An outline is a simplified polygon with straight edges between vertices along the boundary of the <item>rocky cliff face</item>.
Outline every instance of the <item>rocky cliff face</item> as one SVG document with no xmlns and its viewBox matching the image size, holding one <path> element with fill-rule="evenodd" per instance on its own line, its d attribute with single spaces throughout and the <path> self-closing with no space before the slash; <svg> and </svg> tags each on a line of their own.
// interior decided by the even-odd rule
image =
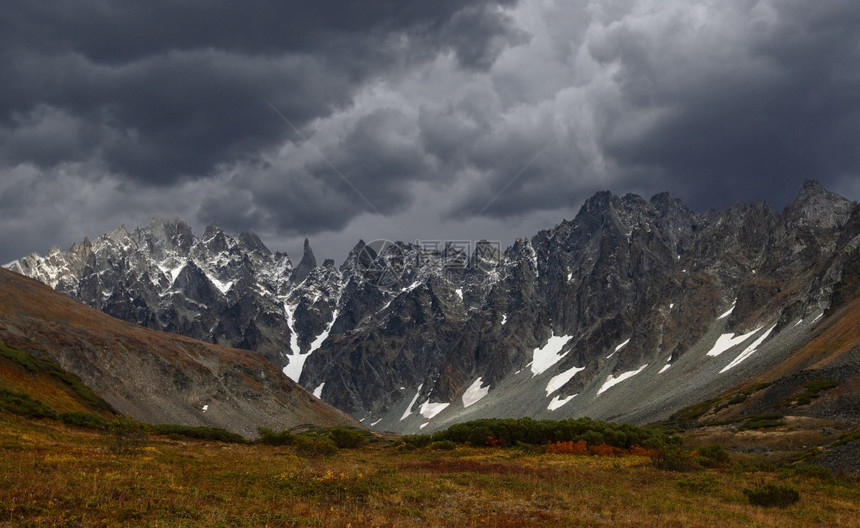
<svg viewBox="0 0 860 528">
<path fill-rule="evenodd" d="M 272 253 L 252 234 L 231 237 L 211 225 L 199 240 L 183 222 L 158 220 L 131 233 L 121 229 L 69 249 L 21 259 L 12 267 L 102 310 L 132 322 L 260 352 L 322 398 L 376 428 L 411 431 L 480 416 L 577 416 L 637 420 L 664 417 L 680 406 L 723 389 L 772 362 L 815 330 L 813 322 L 836 303 L 846 303 L 855 290 L 843 286 L 843 276 L 855 268 L 860 230 L 859 207 L 810 181 L 781 213 L 762 203 L 739 203 L 727 210 L 695 214 L 668 193 L 650 198 L 601 192 L 587 201 L 575 218 L 504 249 L 485 241 L 469 244 L 358 243 L 339 269 L 329 260 L 319 267 L 307 242 L 301 264 L 293 269 L 286 255 Z"/>
</svg>

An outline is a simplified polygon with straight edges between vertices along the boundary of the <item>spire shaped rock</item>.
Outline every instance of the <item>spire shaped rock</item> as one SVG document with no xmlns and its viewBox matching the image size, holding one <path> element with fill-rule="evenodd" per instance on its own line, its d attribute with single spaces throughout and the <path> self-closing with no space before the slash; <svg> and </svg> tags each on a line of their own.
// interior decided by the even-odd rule
<svg viewBox="0 0 860 528">
<path fill-rule="evenodd" d="M 298 284 L 305 280 L 313 269 L 317 267 L 317 263 L 308 239 L 304 239 L 303 254 L 301 261 L 295 269 L 292 278 L 294 283 Z"/>
</svg>

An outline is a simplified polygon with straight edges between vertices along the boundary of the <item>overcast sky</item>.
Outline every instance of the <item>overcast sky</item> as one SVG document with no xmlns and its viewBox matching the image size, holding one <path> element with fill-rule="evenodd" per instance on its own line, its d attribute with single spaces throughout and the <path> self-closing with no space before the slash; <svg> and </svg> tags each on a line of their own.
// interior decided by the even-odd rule
<svg viewBox="0 0 860 528">
<path fill-rule="evenodd" d="M 272 250 L 286 250 L 297 263 L 303 237 L 310 237 L 317 257 L 342 259 L 358 239 L 513 240 L 573 217 L 585 199 L 601 189 L 647 196 L 667 189 L 696 210 L 727 207 L 736 201 L 765 200 L 780 209 L 810 177 L 850 199 L 860 200 L 860 3 L 856 0 L 549 0 L 339 1 L 145 1 L 77 0 L 73 2 L 5 0 L 0 15 L 0 263 L 98 235 L 122 224 L 136 228 L 158 215 L 185 218 L 199 235 L 210 221 L 230 232 L 254 230 Z"/>
</svg>

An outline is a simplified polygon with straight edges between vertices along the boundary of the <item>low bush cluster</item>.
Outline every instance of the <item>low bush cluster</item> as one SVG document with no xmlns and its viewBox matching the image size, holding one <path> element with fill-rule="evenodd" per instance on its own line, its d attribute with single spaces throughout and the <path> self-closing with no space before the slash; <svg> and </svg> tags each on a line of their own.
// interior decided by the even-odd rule
<svg viewBox="0 0 860 528">
<path fill-rule="evenodd" d="M 111 453 L 117 455 L 131 455 L 135 454 L 145 447 L 149 438 L 148 427 L 144 424 L 137 422 L 126 417 L 118 417 L 107 424 L 103 429 L 104 441 L 106 449 Z"/>
<path fill-rule="evenodd" d="M 338 448 L 343 449 L 352 449 L 360 447 L 367 439 L 369 433 L 357 429 L 345 427 L 339 427 L 328 430 L 325 435 L 333 441 Z"/>
<path fill-rule="evenodd" d="M 104 429 L 109 423 L 109 421 L 101 416 L 92 413 L 76 412 L 67 412 L 59 414 L 59 418 L 64 424 L 92 429 Z"/>
<path fill-rule="evenodd" d="M 727 450 L 718 444 L 711 444 L 692 451 L 685 449 L 680 445 L 665 445 L 651 455 L 652 462 L 655 468 L 663 470 L 684 472 L 697 470 L 704 467 L 711 468 L 728 466 L 730 460 L 730 456 Z"/>
<path fill-rule="evenodd" d="M 805 383 L 803 391 L 784 403 L 788 406 L 799 406 L 808 404 L 814 399 L 819 397 L 821 392 L 830 389 L 837 387 L 840 384 L 835 380 L 816 378 Z"/>
<path fill-rule="evenodd" d="M 156 433 L 166 435 L 173 438 L 187 438 L 211 441 L 216 441 L 228 443 L 246 443 L 247 441 L 243 436 L 220 428 L 204 427 L 198 427 L 170 424 L 150 425 L 151 430 Z"/>
<path fill-rule="evenodd" d="M 330 456 L 336 453 L 338 448 L 335 442 L 327 436 L 320 434 L 310 433 L 296 435 L 293 440 L 293 444 L 296 448 L 298 453 L 303 456 L 310 458 L 315 458 L 319 457 Z"/>
<path fill-rule="evenodd" d="M 741 430 L 745 430 L 777 427 L 785 425 L 782 415 L 777 413 L 767 413 L 765 414 L 755 415 L 746 417 L 744 423 L 738 428 Z"/>
<path fill-rule="evenodd" d="M 659 449 L 651 458 L 654 467 L 661 470 L 683 472 L 692 471 L 702 468 L 695 459 L 695 453 L 688 450 L 679 445 L 667 445 Z"/>
<path fill-rule="evenodd" d="M 259 435 L 258 443 L 275 446 L 294 445 L 305 455 L 325 455 L 332 454 L 338 449 L 352 449 L 357 448 L 364 444 L 370 436 L 369 432 L 347 427 L 336 427 L 326 431 L 295 433 L 286 430 L 278 431 L 262 427 L 258 429 Z"/>
<path fill-rule="evenodd" d="M 0 388 L 0 409 L 27 418 L 43 418 L 56 419 L 58 416 L 55 410 L 47 405 L 25 393 Z"/>
<path fill-rule="evenodd" d="M 455 424 L 447 429 L 428 436 L 424 435 L 404 438 L 404 444 L 410 447 L 420 447 L 434 441 L 448 440 L 456 443 L 478 446 L 547 445 L 551 443 L 584 442 L 588 446 L 606 445 L 612 448 L 627 449 L 637 446 L 654 449 L 663 445 L 677 443 L 678 439 L 671 431 L 654 427 L 639 427 L 628 424 L 618 424 L 598 421 L 585 418 L 556 421 L 523 418 L 519 419 L 485 419 Z"/>
<path fill-rule="evenodd" d="M 709 473 L 698 473 L 690 476 L 678 479 L 676 482 L 679 488 L 690 493 L 699 494 L 703 494 L 711 492 L 716 486 L 717 482 L 713 475 Z"/>
<path fill-rule="evenodd" d="M 800 497 L 798 490 L 793 486 L 789 484 L 775 483 L 770 483 L 742 490 L 751 504 L 768 507 L 776 507 L 785 508 L 799 501 Z"/>
<path fill-rule="evenodd" d="M 700 448 L 696 451 L 694 451 L 694 461 L 704 467 L 712 468 L 717 467 L 724 467 L 728 465 L 730 461 L 730 456 L 727 450 L 718 444 L 712 444 Z"/>
</svg>

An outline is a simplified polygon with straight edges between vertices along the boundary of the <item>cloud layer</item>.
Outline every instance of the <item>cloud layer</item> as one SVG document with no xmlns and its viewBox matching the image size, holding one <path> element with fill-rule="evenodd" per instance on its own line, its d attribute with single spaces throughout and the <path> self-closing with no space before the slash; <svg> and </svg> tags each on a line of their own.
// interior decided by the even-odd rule
<svg viewBox="0 0 860 528">
<path fill-rule="evenodd" d="M 860 4 L 850 0 L 696 0 L 595 0 L 588 2 L 452 1 L 429 3 L 329 1 L 298 5 L 260 1 L 114 3 L 92 0 L 61 4 L 12 0 L 0 15 L 0 194 L 2 261 L 97 234 L 122 223 L 134 226 L 157 214 L 183 217 L 198 225 L 214 221 L 231 231 L 255 230 L 275 249 L 294 248 L 298 239 L 311 235 L 324 247 L 316 252 L 341 257 L 358 238 L 498 238 L 527 235 L 573 214 L 584 199 L 599 189 L 647 194 L 669 189 L 696 208 L 723 207 L 737 200 L 766 200 L 781 207 L 809 176 L 853 199 L 859 199 L 860 151 L 855 145 L 860 129 Z"/>
</svg>

